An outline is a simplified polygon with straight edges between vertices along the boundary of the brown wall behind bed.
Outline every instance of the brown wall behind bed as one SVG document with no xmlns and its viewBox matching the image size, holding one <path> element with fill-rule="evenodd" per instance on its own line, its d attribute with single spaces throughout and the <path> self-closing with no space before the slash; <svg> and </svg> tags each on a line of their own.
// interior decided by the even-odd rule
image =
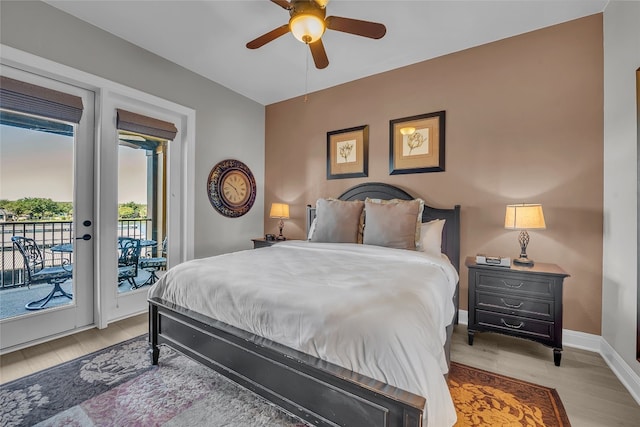
<svg viewBox="0 0 640 427">
<path fill-rule="evenodd" d="M 479 252 L 515 257 L 519 254 L 517 232 L 503 229 L 505 205 L 512 203 L 542 203 L 548 229 L 530 232 L 529 257 L 535 261 L 557 263 L 572 276 L 565 281 L 564 302 L 564 328 L 599 335 L 601 331 L 601 302 L 603 223 L 603 40 L 602 13 L 401 68 L 310 94 L 307 103 L 298 97 L 266 107 L 265 232 L 277 233 L 277 220 L 267 217 L 271 202 L 288 202 L 291 206 L 291 219 L 285 222 L 284 234 L 290 238 L 303 238 L 305 205 L 314 203 L 318 197 L 337 196 L 351 186 L 368 181 L 384 182 L 398 186 L 437 208 L 462 204 L 461 256 L 473 255 Z M 389 120 L 446 109 L 446 172 L 389 176 Z M 369 124 L 369 178 L 326 180 L 326 132 Z M 461 309 L 467 309 L 467 269 L 461 265 Z M 328 73 L 342 64 L 331 64 L 326 70 L 310 72 L 310 82 L 319 73 Z"/>
</svg>

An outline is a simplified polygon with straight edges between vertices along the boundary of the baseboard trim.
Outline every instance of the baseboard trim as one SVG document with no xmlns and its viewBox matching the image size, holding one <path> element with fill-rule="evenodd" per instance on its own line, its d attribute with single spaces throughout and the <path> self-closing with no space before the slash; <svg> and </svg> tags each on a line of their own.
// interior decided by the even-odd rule
<svg viewBox="0 0 640 427">
<path fill-rule="evenodd" d="M 606 341 L 602 336 L 571 330 L 563 329 L 563 346 L 581 349 L 597 353 L 599 353 L 612 371 L 625 387 L 640 406 L 640 376 L 634 372 L 622 357 Z M 459 310 L 459 324 L 468 325 L 468 311 L 464 310 Z"/>
<path fill-rule="evenodd" d="M 601 353 L 601 344 L 603 340 L 601 336 L 572 330 L 563 329 L 563 346 L 571 347 L 594 352 Z"/>
<path fill-rule="evenodd" d="M 459 325 L 460 324 L 468 325 L 468 311 L 466 310 L 459 310 L 458 317 L 459 321 Z"/>
<path fill-rule="evenodd" d="M 640 376 L 634 372 L 626 362 L 615 350 L 608 342 L 601 338 L 601 347 L 599 352 L 614 373 L 630 393 L 640 406 Z"/>
</svg>

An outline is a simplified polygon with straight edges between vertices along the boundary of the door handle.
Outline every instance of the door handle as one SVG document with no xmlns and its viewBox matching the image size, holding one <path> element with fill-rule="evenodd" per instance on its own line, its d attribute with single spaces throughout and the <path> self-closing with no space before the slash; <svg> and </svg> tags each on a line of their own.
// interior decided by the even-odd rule
<svg viewBox="0 0 640 427">
<path fill-rule="evenodd" d="M 76 240 L 83 240 L 87 241 L 91 239 L 93 237 L 89 234 L 85 234 L 81 237 L 77 237 Z"/>
</svg>

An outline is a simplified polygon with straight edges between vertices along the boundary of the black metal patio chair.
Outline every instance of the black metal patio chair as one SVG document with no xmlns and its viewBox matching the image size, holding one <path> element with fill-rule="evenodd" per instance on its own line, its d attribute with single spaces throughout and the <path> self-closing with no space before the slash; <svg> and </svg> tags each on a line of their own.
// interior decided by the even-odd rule
<svg viewBox="0 0 640 427">
<path fill-rule="evenodd" d="M 60 266 L 45 267 L 43 253 L 34 239 L 21 236 L 12 236 L 11 240 L 24 258 L 25 282 L 29 288 L 32 283 L 51 283 L 54 287 L 47 296 L 38 300 L 27 303 L 24 307 L 28 310 L 39 310 L 44 308 L 52 298 L 63 296 L 73 300 L 73 295 L 63 290 L 60 285 L 72 277 L 72 264 L 63 262 Z"/>
<path fill-rule="evenodd" d="M 118 261 L 118 286 L 121 286 L 125 281 L 129 283 L 132 289 L 135 289 L 141 286 L 136 283 L 135 279 L 138 274 L 138 266 L 141 248 L 139 239 L 124 237 L 118 237 L 118 250 L 119 254 Z"/>
<path fill-rule="evenodd" d="M 156 273 L 160 270 L 165 270 L 167 265 L 166 253 L 167 245 L 167 236 L 163 240 L 161 248 L 161 256 L 157 257 L 141 257 L 139 261 L 139 266 L 150 273 L 149 277 L 142 285 L 152 284 L 156 282 L 159 278 Z"/>
</svg>

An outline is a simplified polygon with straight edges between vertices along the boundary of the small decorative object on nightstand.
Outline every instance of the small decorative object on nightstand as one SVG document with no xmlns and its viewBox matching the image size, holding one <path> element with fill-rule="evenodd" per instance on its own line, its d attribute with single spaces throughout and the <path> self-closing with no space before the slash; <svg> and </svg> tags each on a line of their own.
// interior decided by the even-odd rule
<svg viewBox="0 0 640 427">
<path fill-rule="evenodd" d="M 475 332 L 489 331 L 532 340 L 553 348 L 555 366 L 560 366 L 562 345 L 563 309 L 562 303 L 564 278 L 570 276 L 564 270 L 555 264 L 537 263 L 532 268 L 514 265 L 510 268 L 496 266 L 477 264 L 474 257 L 467 257 L 465 263 L 469 270 L 468 278 L 469 280 L 468 343 L 473 346 Z"/>
<path fill-rule="evenodd" d="M 270 217 L 273 218 L 279 219 L 279 233 L 275 240 L 286 240 L 282 233 L 284 225 L 283 219 L 289 219 L 289 205 L 284 203 L 272 203 L 270 211 Z"/>
<path fill-rule="evenodd" d="M 254 245 L 254 249 L 266 247 L 269 247 L 273 245 L 279 241 L 275 240 L 268 240 L 264 238 L 254 238 L 256 239 L 251 239 Z"/>
</svg>

